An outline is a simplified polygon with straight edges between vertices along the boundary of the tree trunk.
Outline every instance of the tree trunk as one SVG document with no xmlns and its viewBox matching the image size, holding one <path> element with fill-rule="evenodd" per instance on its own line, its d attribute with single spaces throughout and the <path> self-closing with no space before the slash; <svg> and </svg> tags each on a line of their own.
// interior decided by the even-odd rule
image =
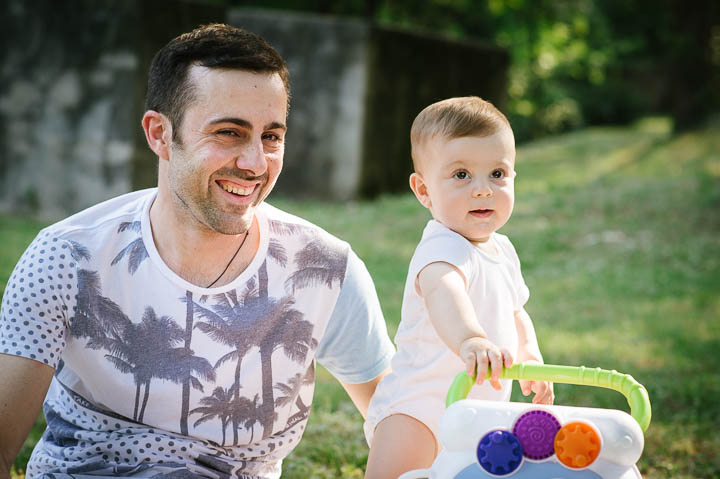
<svg viewBox="0 0 720 479">
<path fill-rule="evenodd" d="M 187 374 L 182 383 L 182 398 L 180 424 L 181 432 L 184 435 L 188 436 L 188 422 L 189 410 L 190 388 L 190 371 L 188 370 L 182 372 Z M 186 300 L 187 308 L 186 317 L 185 338 L 184 348 L 186 353 L 186 357 L 190 357 L 190 347 L 192 338 L 193 318 L 193 307 L 192 292 L 186 290 Z"/>
<path fill-rule="evenodd" d="M 137 421 L 138 419 L 137 414 L 138 416 L 138 410 L 140 399 L 140 390 L 141 384 L 138 380 L 136 388 L 135 405 L 133 416 L 133 420 Z"/>
<path fill-rule="evenodd" d="M 260 298 L 268 298 L 268 282 L 267 263 L 266 259 L 261 266 L 258 271 L 258 294 Z"/>
<path fill-rule="evenodd" d="M 260 352 L 262 376 L 262 399 L 260 419 L 263 427 L 263 433 L 262 438 L 265 439 L 271 435 L 274 421 L 274 401 L 272 371 L 272 364 L 271 360 L 273 349 L 271 344 L 265 344 L 261 346 Z"/>
<path fill-rule="evenodd" d="M 149 392 L 150 380 L 147 380 L 145 384 L 145 391 L 142 406 L 138 420 L 138 422 L 142 423 L 144 416 L 144 414 L 148 400 L 149 396 Z"/>
<path fill-rule="evenodd" d="M 240 375 L 240 371 L 242 356 L 238 348 L 238 359 L 235 371 L 234 397 L 233 401 L 236 409 L 239 404 Z M 233 427 L 233 445 L 236 446 L 238 445 L 238 434 L 239 420 L 237 412 L 231 409 L 231 415 Z"/>
</svg>

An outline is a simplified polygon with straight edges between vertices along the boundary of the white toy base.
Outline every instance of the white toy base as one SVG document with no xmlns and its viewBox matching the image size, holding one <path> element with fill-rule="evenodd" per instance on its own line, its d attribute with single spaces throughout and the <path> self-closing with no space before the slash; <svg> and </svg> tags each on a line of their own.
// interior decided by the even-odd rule
<svg viewBox="0 0 720 479">
<path fill-rule="evenodd" d="M 592 408 L 561 406 L 544 406 L 522 403 L 511 403 L 465 399 L 452 404 L 444 413 L 439 426 L 439 439 L 443 448 L 430 469 L 408 471 L 398 479 L 471 479 L 494 478 L 521 479 L 642 479 L 636 465 L 644 446 L 643 432 L 633 417 L 623 411 Z"/>
</svg>

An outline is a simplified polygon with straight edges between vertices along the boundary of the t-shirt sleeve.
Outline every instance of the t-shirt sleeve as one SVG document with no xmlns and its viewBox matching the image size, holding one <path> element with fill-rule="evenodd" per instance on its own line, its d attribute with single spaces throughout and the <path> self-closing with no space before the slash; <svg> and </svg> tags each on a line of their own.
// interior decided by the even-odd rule
<svg viewBox="0 0 720 479">
<path fill-rule="evenodd" d="M 510 261 L 512 265 L 512 277 L 516 292 L 517 303 L 513 306 L 515 311 L 520 310 L 526 304 L 529 299 L 529 290 L 522 275 L 520 261 L 516 251 L 509 238 L 502 236 L 500 243 L 505 255 Z"/>
<path fill-rule="evenodd" d="M 372 380 L 389 367 L 395 349 L 389 337 L 377 294 L 371 277 L 364 264 L 354 252 L 350 251 L 345 279 L 324 335 L 319 345 L 316 357 L 319 363 L 325 367 L 339 380 L 346 383 L 355 384 Z"/>
<path fill-rule="evenodd" d="M 42 230 L 21 257 L 9 279 L 4 293 L 0 310 L 0 353 L 26 357 L 56 368 L 66 344 L 66 324 L 68 324 L 68 315 L 72 313 L 76 299 L 75 261 L 72 256 L 72 244 L 54 236 L 46 230 Z"/>
<path fill-rule="evenodd" d="M 458 234 L 447 229 L 442 230 L 423 238 L 417 247 L 409 266 L 408 277 L 416 278 L 422 269 L 428 265 L 435 262 L 446 262 L 456 267 L 463 274 L 467 287 L 476 269 L 474 266 L 472 252 L 472 247 L 468 241 Z"/>
</svg>

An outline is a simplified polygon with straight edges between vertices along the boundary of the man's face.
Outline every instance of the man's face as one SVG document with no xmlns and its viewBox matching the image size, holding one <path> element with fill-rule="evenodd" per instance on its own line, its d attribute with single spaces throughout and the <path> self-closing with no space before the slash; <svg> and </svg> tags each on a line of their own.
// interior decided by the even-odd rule
<svg viewBox="0 0 720 479">
<path fill-rule="evenodd" d="M 170 149 L 168 171 L 168 183 L 174 206 L 206 227 L 222 234 L 241 234 L 251 226 L 255 210 L 271 191 L 282 168 L 287 110 L 287 93 L 279 75 L 228 69 L 213 69 L 194 65 L 188 72 L 188 80 L 194 87 L 195 99 L 187 107 L 175 141 Z"/>
</svg>

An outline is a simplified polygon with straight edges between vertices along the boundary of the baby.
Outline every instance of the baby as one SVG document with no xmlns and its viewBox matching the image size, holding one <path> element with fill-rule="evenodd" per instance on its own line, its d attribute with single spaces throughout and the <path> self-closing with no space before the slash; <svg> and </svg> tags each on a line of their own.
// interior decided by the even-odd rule
<svg viewBox="0 0 720 479">
<path fill-rule="evenodd" d="M 394 478 L 407 470 L 429 467 L 438 453 L 437 430 L 448 388 L 456 373 L 464 369 L 471 375 L 477 374 L 477 383 L 468 397 L 509 401 L 512 381 L 499 379 L 502 366 L 510 367 L 513 361 L 543 363 L 531 319 L 523 308 L 530 294 L 521 274 L 519 259 L 509 239 L 497 232 L 509 219 L 514 205 L 515 152 L 513 132 L 505 116 L 490 103 L 477 97 L 446 99 L 428 106 L 416 118 L 410 131 L 414 171 L 410 177 L 410 186 L 417 198 L 432 214 L 410 263 L 404 294 L 401 320 L 395 340 L 398 350 L 392 361 L 392 372 L 381 380 L 371 401 L 364 428 L 370 451 L 365 479 Z M 554 397 L 552 383 L 520 381 L 523 395 L 534 393 L 533 403 L 552 404 Z M 489 368 L 492 379 L 484 381 Z"/>
</svg>

